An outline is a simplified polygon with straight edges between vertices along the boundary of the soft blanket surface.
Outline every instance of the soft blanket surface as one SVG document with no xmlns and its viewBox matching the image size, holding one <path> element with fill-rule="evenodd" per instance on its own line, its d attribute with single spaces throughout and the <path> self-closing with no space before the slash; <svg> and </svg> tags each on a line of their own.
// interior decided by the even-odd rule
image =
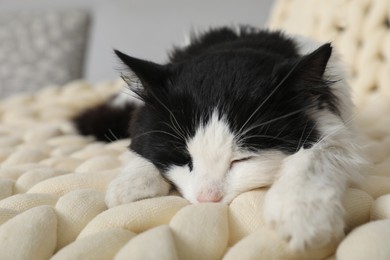
<svg viewBox="0 0 390 260">
<path fill-rule="evenodd" d="M 375 124 L 366 124 L 364 120 L 360 119 L 365 131 L 366 150 L 372 165 L 365 171 L 369 174 L 362 187 L 348 189 L 345 199 L 347 226 L 347 237 L 342 241 L 335 241 L 323 248 L 302 252 L 292 252 L 273 230 L 262 223 L 262 207 L 266 189 L 259 189 L 241 194 L 229 205 L 208 203 L 192 205 L 175 193 L 169 196 L 144 200 L 115 207 L 107 210 L 104 200 L 104 193 L 107 185 L 117 174 L 130 155 L 126 150 L 130 140 L 117 140 L 107 144 L 96 141 L 92 138 L 78 135 L 69 120 L 80 109 L 103 100 L 120 89 L 122 82 L 106 83 L 92 87 L 84 82 L 78 81 L 59 88 L 47 88 L 34 95 L 17 96 L 0 101 L 0 259 L 100 259 L 288 259 L 325 259 L 338 251 L 341 259 L 359 259 L 341 257 L 364 247 L 374 252 L 389 250 L 386 244 L 390 237 L 390 127 L 382 127 L 379 134 Z M 389 125 L 390 102 L 379 96 L 371 95 L 368 99 L 363 115 L 381 104 L 380 123 Z"/>
</svg>

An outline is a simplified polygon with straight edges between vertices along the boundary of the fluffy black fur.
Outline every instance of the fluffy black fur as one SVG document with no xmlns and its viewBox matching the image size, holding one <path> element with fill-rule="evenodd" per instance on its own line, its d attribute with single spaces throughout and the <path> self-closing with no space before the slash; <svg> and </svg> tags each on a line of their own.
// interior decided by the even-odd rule
<svg viewBox="0 0 390 260">
<path fill-rule="evenodd" d="M 211 30 L 193 39 L 189 46 L 182 48 L 175 48 L 171 53 L 169 63 L 162 65 L 130 57 L 116 50 L 118 56 L 140 80 L 142 87 L 132 88 L 145 103 L 132 123 L 131 130 L 132 142 L 130 148 L 134 151 L 152 162 L 163 172 L 171 165 L 191 165 L 191 158 L 186 149 L 186 141 L 193 136 L 199 125 L 207 123 L 213 112 L 217 111 L 220 117 L 225 119 L 243 149 L 257 151 L 267 149 L 276 149 L 291 155 L 302 147 L 308 148 L 320 138 L 314 121 L 309 116 L 309 110 L 327 108 L 337 113 L 338 101 L 328 88 L 329 82 L 323 76 L 327 63 L 332 51 L 330 44 L 325 44 L 309 55 L 299 56 L 294 41 L 278 32 L 260 31 L 250 27 L 242 27 L 239 35 L 233 29 L 225 27 Z M 103 105 L 95 112 L 85 113 L 76 120 L 78 126 L 82 134 L 93 134 L 99 138 L 110 136 L 109 129 L 118 137 L 124 137 L 128 121 L 123 118 L 130 117 L 133 107 L 129 107 L 122 111 L 114 111 L 107 105 Z"/>
</svg>

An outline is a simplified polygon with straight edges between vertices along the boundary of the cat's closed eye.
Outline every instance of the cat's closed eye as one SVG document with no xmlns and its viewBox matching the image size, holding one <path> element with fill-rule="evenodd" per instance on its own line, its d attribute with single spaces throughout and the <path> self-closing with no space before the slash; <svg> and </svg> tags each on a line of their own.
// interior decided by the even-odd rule
<svg viewBox="0 0 390 260">
<path fill-rule="evenodd" d="M 250 157 L 245 157 L 237 159 L 231 161 L 230 165 L 230 169 L 235 165 L 239 163 L 247 161 L 253 158 L 253 156 L 248 156 Z"/>
</svg>

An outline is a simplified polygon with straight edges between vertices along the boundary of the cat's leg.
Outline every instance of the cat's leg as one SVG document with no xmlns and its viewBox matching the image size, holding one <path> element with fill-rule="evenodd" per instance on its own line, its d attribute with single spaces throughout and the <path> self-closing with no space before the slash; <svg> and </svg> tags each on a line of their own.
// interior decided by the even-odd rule
<svg viewBox="0 0 390 260">
<path fill-rule="evenodd" d="M 360 155 L 359 149 L 355 142 L 353 130 L 344 124 L 340 118 L 330 115 L 324 116 L 317 122 L 323 135 L 320 141 L 308 149 L 301 149 L 295 153 L 285 158 L 282 165 L 279 177 L 267 192 L 264 208 L 264 216 L 266 223 L 274 227 L 289 242 L 292 249 L 303 249 L 307 247 L 319 247 L 329 242 L 333 239 L 344 235 L 344 209 L 342 201 L 348 183 L 361 181 L 359 172 L 366 161 Z"/>
<path fill-rule="evenodd" d="M 168 195 L 170 188 L 170 184 L 165 181 L 156 167 L 149 161 L 137 155 L 135 155 L 118 176 L 112 180 L 107 189 L 105 200 L 106 203 L 109 208 L 119 205 L 143 199 Z"/>
<path fill-rule="evenodd" d="M 314 149 L 300 150 L 296 153 L 286 158 L 282 168 L 280 177 L 271 187 L 267 194 L 264 209 L 264 216 L 266 223 L 273 227 L 289 242 L 292 249 L 304 249 L 307 247 L 319 247 L 327 243 L 333 238 L 342 237 L 344 229 L 344 212 L 342 200 L 347 181 L 346 175 L 334 168 L 339 167 L 337 160 L 331 151 L 322 151 Z"/>
</svg>

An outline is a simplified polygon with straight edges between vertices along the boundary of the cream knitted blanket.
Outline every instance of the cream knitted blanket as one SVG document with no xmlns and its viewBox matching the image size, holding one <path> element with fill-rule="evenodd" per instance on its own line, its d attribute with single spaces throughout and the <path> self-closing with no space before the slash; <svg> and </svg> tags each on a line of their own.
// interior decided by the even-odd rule
<svg viewBox="0 0 390 260">
<path fill-rule="evenodd" d="M 335 252 L 339 241 L 319 250 L 304 252 L 290 252 L 286 243 L 262 222 L 262 205 L 266 189 L 255 190 L 238 196 L 229 206 L 221 204 L 203 204 L 191 205 L 175 193 L 170 196 L 145 200 L 120 206 L 107 210 L 103 199 L 107 184 L 117 173 L 129 155 L 126 150 L 129 140 L 116 141 L 108 144 L 97 142 L 90 138 L 77 135 L 68 119 L 87 104 L 97 103 L 119 89 L 120 82 L 92 87 L 83 82 L 74 82 L 61 88 L 52 87 L 43 90 L 35 95 L 18 96 L 0 102 L 0 225 L 0 259 L 56 259 L 260 259 L 323 259 Z M 362 225 L 348 236 L 337 249 L 340 253 L 359 250 L 366 242 L 370 244 L 370 250 L 388 250 L 387 242 L 390 234 L 390 219 L 366 224 L 370 220 L 390 218 L 390 191 L 390 162 L 388 158 L 390 151 L 390 127 L 381 135 L 381 143 L 377 132 L 366 148 L 376 166 L 370 169 L 372 173 L 361 189 L 350 189 L 345 198 L 348 231 Z M 370 98 L 366 113 L 380 102 L 388 106 L 386 111 L 381 111 L 382 121 L 389 121 L 390 104 L 384 100 Z M 374 125 L 365 124 L 365 129 L 369 132 L 375 129 Z"/>
<path fill-rule="evenodd" d="M 202 204 L 192 205 L 176 194 L 123 205 L 107 210 L 103 199 L 106 186 L 117 173 L 129 155 L 126 150 L 129 140 L 115 141 L 109 144 L 97 142 L 90 138 L 77 135 L 68 119 L 85 107 L 103 100 L 120 89 L 122 82 L 106 83 L 92 87 L 84 82 L 74 82 L 65 86 L 47 88 L 34 95 L 23 95 L 0 101 L 0 259 L 113 259 L 331 259 L 337 255 L 337 259 L 390 259 L 390 158 L 390 48 L 385 46 L 390 46 L 389 21 L 390 8 L 389 1 L 285 0 L 278 2 L 271 23 L 272 27 L 283 28 L 325 40 L 334 40 L 350 67 L 358 110 L 356 120 L 363 133 L 364 149 L 371 164 L 365 171 L 367 177 L 361 188 L 349 188 L 344 200 L 346 209 L 347 235 L 342 241 L 335 241 L 323 248 L 304 252 L 292 252 L 273 230 L 262 223 L 262 207 L 266 190 L 260 189 L 241 194 L 230 205 L 216 204 Z"/>
</svg>

